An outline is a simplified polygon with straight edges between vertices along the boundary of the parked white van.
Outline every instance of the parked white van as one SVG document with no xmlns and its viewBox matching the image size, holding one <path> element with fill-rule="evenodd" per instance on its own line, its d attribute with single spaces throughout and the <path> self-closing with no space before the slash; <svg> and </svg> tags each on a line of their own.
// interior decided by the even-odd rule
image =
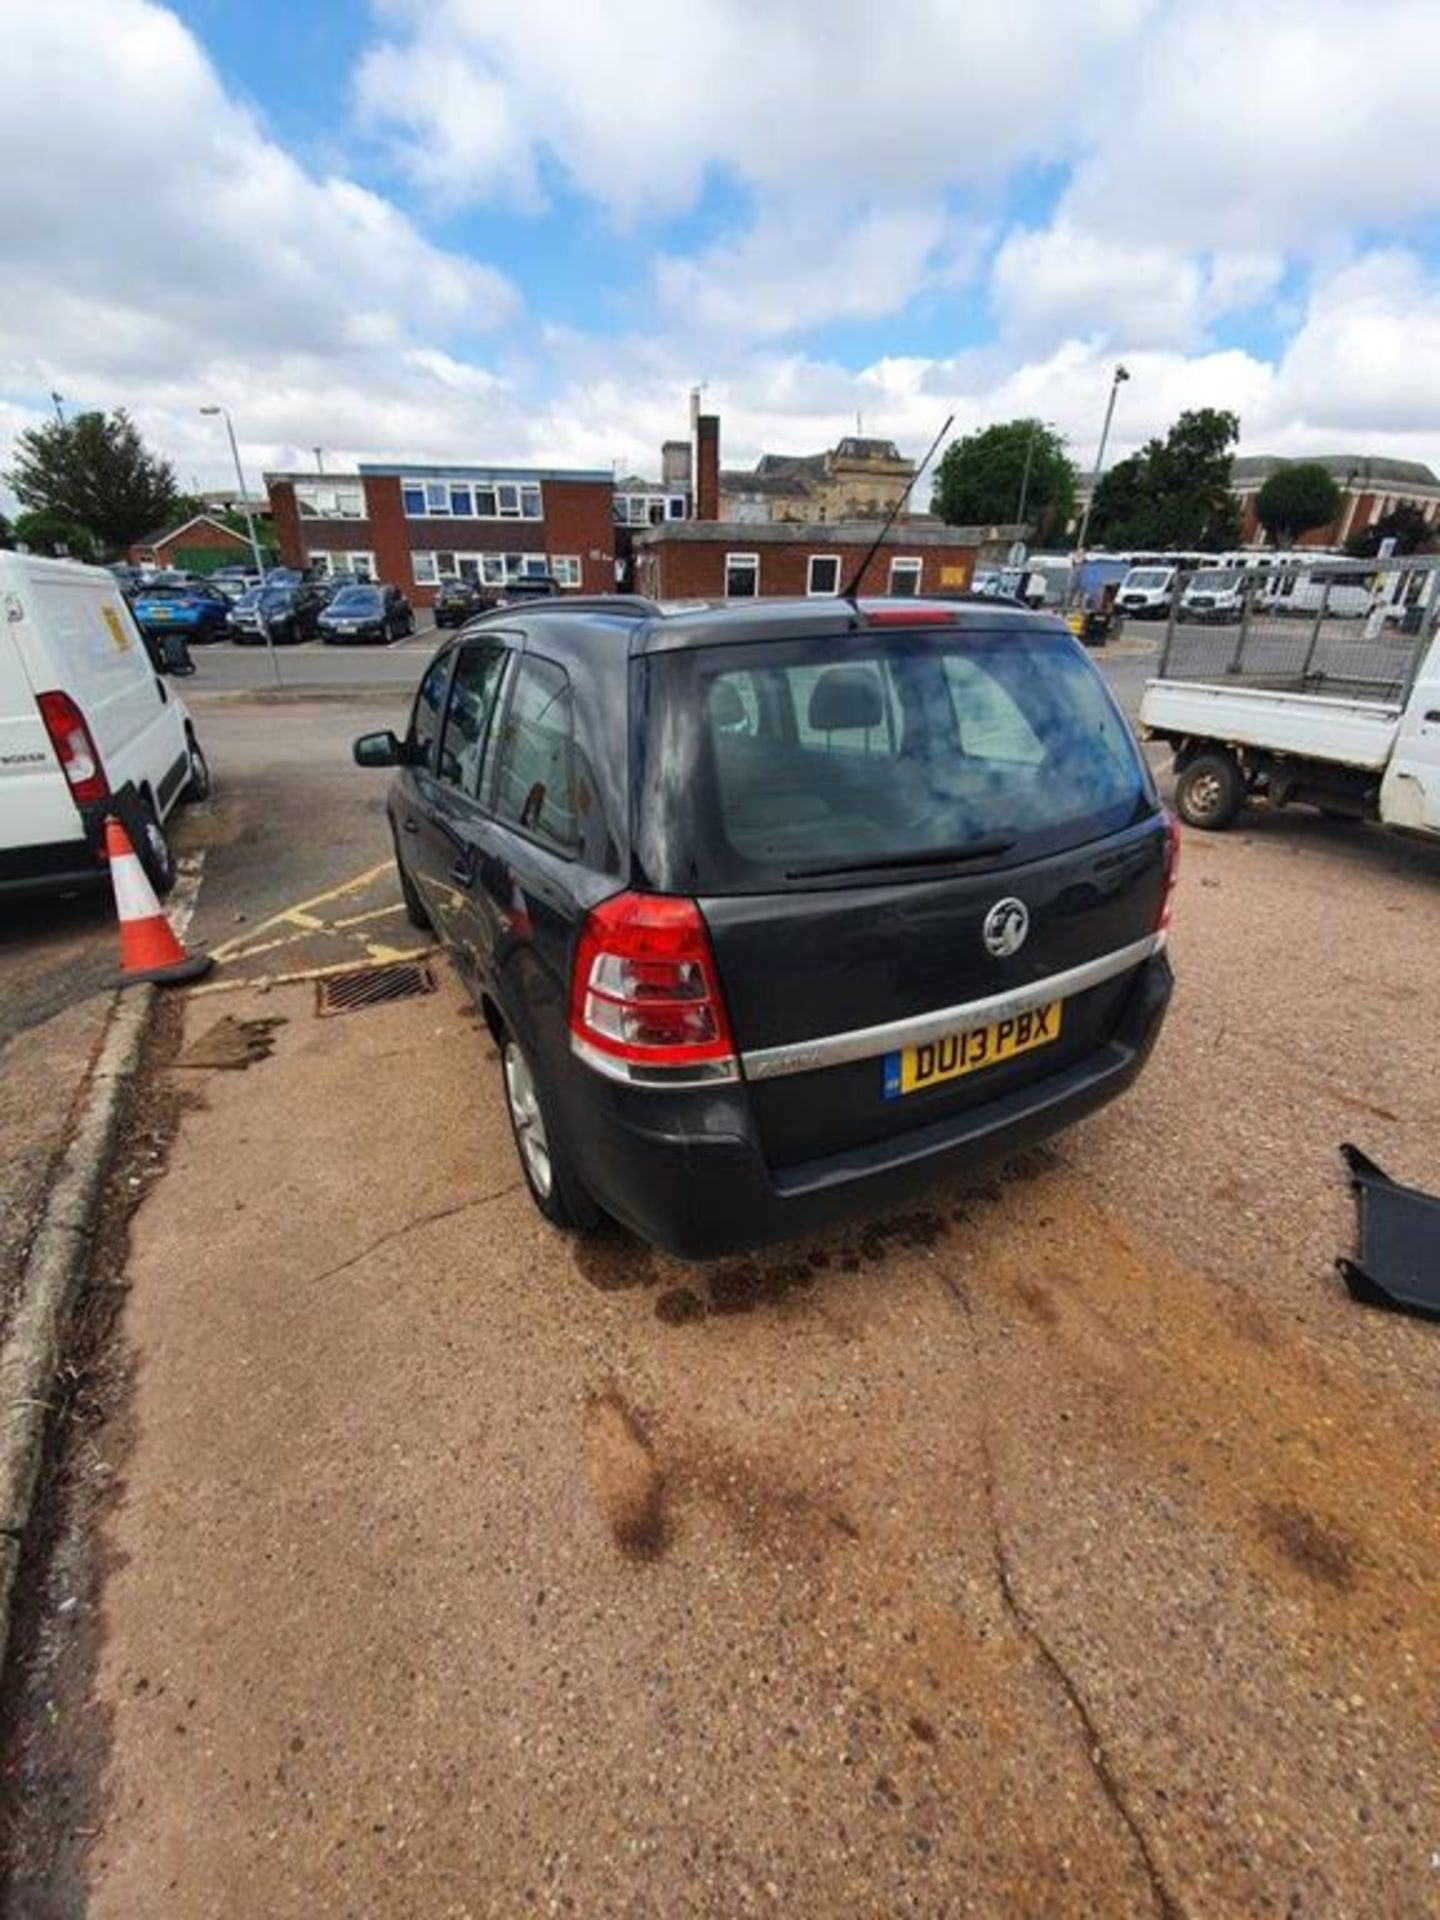
<svg viewBox="0 0 1440 1920">
<path fill-rule="evenodd" d="M 1136 618 L 1165 618 L 1169 613 L 1178 575 L 1178 568 L 1170 563 L 1132 567 L 1121 583 L 1116 599 L 1116 608 L 1121 614 Z"/>
<path fill-rule="evenodd" d="M 179 801 L 208 795 L 211 777 L 188 710 L 153 668 L 144 641 L 108 570 L 30 555 L 0 553 L 0 895 L 81 885 L 104 877 L 103 822 L 107 811 L 120 813 L 157 893 L 172 887 L 176 873 L 164 824 Z"/>
</svg>

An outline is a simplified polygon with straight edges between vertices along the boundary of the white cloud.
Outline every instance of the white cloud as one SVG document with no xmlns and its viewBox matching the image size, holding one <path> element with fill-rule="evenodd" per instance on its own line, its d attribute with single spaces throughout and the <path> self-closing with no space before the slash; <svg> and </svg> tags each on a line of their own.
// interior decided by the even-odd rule
<svg viewBox="0 0 1440 1920">
<path fill-rule="evenodd" d="M 954 290 L 973 276 L 979 264 L 984 230 L 949 219 L 938 206 L 891 206 L 849 210 L 822 197 L 792 196 L 765 209 L 745 232 L 727 237 L 696 256 L 661 256 L 654 271 L 660 313 L 674 328 L 743 339 L 793 334 L 827 322 L 880 318 L 901 312 L 918 293 L 939 288 Z"/>
<path fill-rule="evenodd" d="M 390 0 L 383 11 L 389 32 L 360 67 L 357 92 L 365 116 L 393 133 L 399 157 L 420 184 L 450 200 L 535 200 L 545 162 L 561 170 L 573 188 L 623 216 L 684 211 L 713 167 L 763 191 L 812 193 L 851 189 L 879 198 L 913 199 L 944 182 L 997 180 L 1014 163 L 1063 157 L 1087 96 L 1103 89 L 1129 38 L 1154 10 L 1155 0 L 1089 0 L 1084 7 L 1015 0 L 1003 7 L 961 7 L 952 0 L 910 0 L 886 13 L 863 0 L 673 0 L 659 12 L 650 0 L 609 0 L 605 7 L 544 0 L 504 8 L 488 0 Z"/>
<path fill-rule="evenodd" d="M 233 407 L 248 467 L 363 458 L 483 458 L 655 469 L 659 441 L 684 429 L 687 388 L 699 378 L 722 415 L 726 462 L 819 449 L 856 421 L 918 453 L 952 408 L 960 431 L 1025 412 L 1053 420 L 1088 464 L 1116 358 L 1130 366 L 1111 445 L 1121 455 L 1194 405 L 1234 407 L 1249 451 L 1359 450 L 1431 459 L 1440 451 L 1440 287 L 1424 262 L 1392 239 L 1355 253 L 1364 223 L 1400 221 L 1437 200 L 1424 135 L 1437 15 L 1406 0 L 1370 0 L 1363 58 L 1338 0 L 1239 14 L 1232 0 L 1117 0 L 1084 9 L 1035 0 L 980 11 L 916 0 L 876 21 L 872 0 L 675 0 L 662 16 L 632 0 L 594 8 L 547 0 L 505 10 L 486 0 L 385 0 L 386 39 L 362 65 L 358 97 L 429 192 L 538 209 L 557 177 L 622 221 L 688 209 L 718 173 L 756 209 L 751 221 L 686 254 L 669 231 L 620 301 L 631 331 L 602 337 L 538 312 L 516 327 L 517 291 L 492 268 L 434 244 L 399 206 L 348 177 L 301 167 L 229 93 L 176 17 L 146 0 L 7 0 L 0 82 L 0 450 L 58 386 L 71 406 L 127 404 L 185 481 L 226 477 L 225 438 L 196 408 L 214 397 Z M 1006 178 L 1068 159 L 1078 167 L 1048 223 L 1002 227 Z M 1284 281 L 1283 347 L 1271 358 L 1215 346 L 1215 321 L 1273 300 Z M 890 346 L 857 369 L 816 357 L 799 343 L 829 322 L 879 323 Z M 910 348 L 916 338 L 971 337 L 986 286 L 995 338 L 959 353 Z"/>
<path fill-rule="evenodd" d="M 1128 348 L 1189 343 L 1195 334 L 1203 282 L 1201 264 L 1165 241 L 1136 245 L 1110 240 L 1062 221 L 1045 230 L 1014 233 L 1000 249 L 993 267 L 992 292 L 1002 328 L 1023 345 L 1048 344 L 1067 335 L 1120 337 Z"/>
<path fill-rule="evenodd" d="M 1436 202 L 1434 76 L 1440 52 L 1440 10 L 1425 0 L 1270 0 L 1259 10 L 1247 0 L 1183 0 L 1160 11 L 1126 51 L 1104 96 L 1094 101 L 1088 150 L 1065 202 L 1071 218 L 1098 231 L 1204 249 L 1277 249 L 1312 257 L 1365 225 L 1391 227 L 1433 210 Z"/>
<path fill-rule="evenodd" d="M 1277 417 L 1294 433 L 1371 446 L 1379 434 L 1440 442 L 1440 278 L 1411 253 L 1390 249 L 1363 256 L 1323 279 L 1316 287 L 1303 323 L 1284 353 L 1277 375 L 1274 403 Z"/>
<path fill-rule="evenodd" d="M 394 205 L 344 177 L 314 178 L 226 94 L 195 42 L 172 14 L 143 0 L 12 0 L 5 10 L 0 85 L 0 229 L 5 235 L 4 289 L 0 302 L 0 386 L 12 394 L 42 394 L 57 384 L 77 403 L 192 408 L 213 395 L 253 418 L 288 397 L 292 419 L 328 439 L 316 401 L 340 377 L 360 390 L 377 365 L 397 364 L 401 388 L 423 377 L 406 352 L 492 328 L 517 310 L 518 296 L 505 278 L 486 265 L 432 246 Z M 413 288 L 424 287 L 424 338 L 417 340 L 407 308 Z M 181 449 L 211 444 L 192 430 Z"/>
</svg>

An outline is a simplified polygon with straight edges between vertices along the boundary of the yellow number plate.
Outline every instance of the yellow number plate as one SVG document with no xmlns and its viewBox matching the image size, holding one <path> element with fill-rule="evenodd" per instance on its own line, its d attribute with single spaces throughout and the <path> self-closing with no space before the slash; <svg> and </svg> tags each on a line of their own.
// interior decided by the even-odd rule
<svg viewBox="0 0 1440 1920">
<path fill-rule="evenodd" d="M 884 1092 L 887 1099 L 921 1091 L 1002 1062 L 1055 1041 L 1060 1033 L 1063 1003 L 1058 1001 L 1035 1010 L 983 1027 L 946 1036 L 939 1040 L 888 1055 L 884 1061 Z"/>
</svg>

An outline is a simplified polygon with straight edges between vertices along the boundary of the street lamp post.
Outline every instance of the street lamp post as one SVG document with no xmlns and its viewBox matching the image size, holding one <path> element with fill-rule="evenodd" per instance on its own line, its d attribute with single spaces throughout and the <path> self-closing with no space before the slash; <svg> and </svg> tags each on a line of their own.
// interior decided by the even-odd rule
<svg viewBox="0 0 1440 1920">
<path fill-rule="evenodd" d="M 1101 478 L 1104 458 L 1119 386 L 1131 377 L 1123 365 L 1117 364 L 1114 370 L 1090 488 L 1076 542 L 1077 552 L 1084 553 L 1095 493 Z"/>
<path fill-rule="evenodd" d="M 1024 518 L 1028 495 L 1036 432 L 1041 424 L 1038 417 L 1031 419 L 1027 437 L 1021 483 L 1015 517 L 1017 528 L 1017 539 L 1024 540 Z"/>
<path fill-rule="evenodd" d="M 245 480 L 232 420 L 228 409 L 218 404 L 209 404 L 198 409 L 203 416 L 223 416 L 228 436 L 239 490 L 240 505 L 246 525 L 257 576 L 257 590 L 264 588 L 265 568 L 248 499 Z M 273 676 L 277 686 L 281 684 L 281 674 L 268 621 L 257 599 L 257 616 L 270 656 Z"/>
<path fill-rule="evenodd" d="M 244 517 L 257 573 L 263 583 L 265 570 L 247 494 L 245 481 L 232 420 L 228 410 L 222 406 L 211 404 L 198 409 L 203 416 L 223 416 L 227 430 L 239 491 L 241 511 Z"/>
</svg>

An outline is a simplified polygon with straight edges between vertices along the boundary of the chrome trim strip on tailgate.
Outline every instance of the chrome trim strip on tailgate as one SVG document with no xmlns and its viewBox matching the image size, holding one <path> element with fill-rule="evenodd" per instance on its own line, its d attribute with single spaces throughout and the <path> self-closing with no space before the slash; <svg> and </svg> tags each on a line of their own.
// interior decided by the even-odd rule
<svg viewBox="0 0 1440 1920">
<path fill-rule="evenodd" d="M 742 1068 L 746 1079 L 757 1081 L 863 1060 L 1026 1013 L 1097 986 L 1139 966 L 1165 945 L 1165 933 L 1156 932 L 1113 952 L 1028 985 L 938 1011 L 872 1027 L 752 1051 L 742 1054 Z"/>
</svg>

